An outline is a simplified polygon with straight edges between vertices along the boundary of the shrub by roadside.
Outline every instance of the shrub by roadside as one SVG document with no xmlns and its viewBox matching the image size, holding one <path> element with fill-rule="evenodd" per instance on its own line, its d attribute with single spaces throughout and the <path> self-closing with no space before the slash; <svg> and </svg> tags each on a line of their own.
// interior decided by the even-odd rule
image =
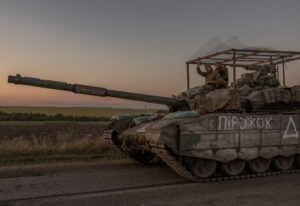
<svg viewBox="0 0 300 206">
<path fill-rule="evenodd" d="M 32 162 L 39 162 L 75 160 L 98 158 L 109 158 L 116 159 L 124 157 L 122 153 L 112 147 L 99 138 L 83 137 L 78 136 L 74 131 L 69 131 L 65 132 L 59 133 L 56 138 L 44 137 L 38 137 L 34 136 L 30 137 L 4 138 L 0 139 L 0 166 L 14 164 Z"/>
<path fill-rule="evenodd" d="M 100 117 L 84 116 L 80 116 L 64 115 L 60 113 L 59 113 L 55 115 L 48 115 L 41 113 L 9 113 L 0 111 L 0 121 L 67 121 L 86 122 L 106 121 L 109 121 L 110 117 Z"/>
</svg>

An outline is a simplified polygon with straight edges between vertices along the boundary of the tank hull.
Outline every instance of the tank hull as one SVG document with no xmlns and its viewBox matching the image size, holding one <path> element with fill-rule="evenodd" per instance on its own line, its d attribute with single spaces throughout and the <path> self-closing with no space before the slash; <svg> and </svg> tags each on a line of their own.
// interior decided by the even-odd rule
<svg viewBox="0 0 300 206">
<path fill-rule="evenodd" d="M 251 160 L 258 157 L 267 158 L 272 158 L 278 155 L 285 156 L 289 156 L 293 154 L 300 154 L 299 130 L 300 124 L 299 115 L 295 113 L 285 114 L 268 115 L 260 114 L 214 114 L 204 115 L 200 117 L 193 118 L 166 120 L 160 120 L 156 122 L 151 122 L 145 123 L 136 127 L 125 130 L 121 135 L 124 138 L 143 140 L 155 145 L 155 143 L 164 144 L 173 150 L 177 155 L 204 158 L 216 160 L 222 162 L 227 162 L 237 158 L 245 160 Z M 167 131 L 171 134 L 176 135 L 176 137 L 166 137 L 167 130 L 173 130 L 175 131 Z"/>
<path fill-rule="evenodd" d="M 269 163 L 279 158 L 286 158 L 290 161 L 296 162 L 300 153 L 300 140 L 299 135 L 300 121 L 298 113 L 264 114 L 217 113 L 188 118 L 161 119 L 143 123 L 124 130 L 118 135 L 118 140 L 123 142 L 119 147 L 124 151 L 132 151 L 134 150 L 143 151 L 139 154 L 153 154 L 168 165 L 179 174 L 192 180 L 203 179 L 201 175 L 197 175 L 189 162 L 203 160 L 218 164 L 227 169 L 226 165 L 234 164 L 236 168 L 232 174 L 229 170 L 225 176 L 236 176 L 235 171 L 242 167 L 243 172 L 247 171 L 243 165 L 260 160 L 269 167 Z M 208 174 L 205 178 L 209 178 L 212 174 Z M 259 168 L 256 168 L 255 172 L 259 172 Z M 291 168 L 279 168 L 284 170 Z M 288 164 L 284 161 L 283 164 Z"/>
</svg>

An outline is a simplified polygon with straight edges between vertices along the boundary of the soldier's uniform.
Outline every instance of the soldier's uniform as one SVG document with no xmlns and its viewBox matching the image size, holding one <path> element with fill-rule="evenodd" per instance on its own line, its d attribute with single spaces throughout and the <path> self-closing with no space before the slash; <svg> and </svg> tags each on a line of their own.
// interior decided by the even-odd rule
<svg viewBox="0 0 300 206">
<path fill-rule="evenodd" d="M 217 88 L 226 88 L 228 85 L 228 71 L 226 67 L 225 69 L 221 70 L 223 69 L 216 69 L 216 71 L 218 71 L 221 77 L 225 82 L 221 85 L 219 85 L 221 86 Z"/>
<path fill-rule="evenodd" d="M 209 72 L 202 72 L 200 69 L 200 67 L 197 67 L 197 73 L 202 76 L 205 77 L 205 85 L 201 86 L 197 88 L 199 92 L 206 91 L 211 91 L 216 89 L 217 88 L 222 88 L 226 84 L 225 80 L 223 80 L 220 74 L 217 70 L 213 70 Z"/>
</svg>

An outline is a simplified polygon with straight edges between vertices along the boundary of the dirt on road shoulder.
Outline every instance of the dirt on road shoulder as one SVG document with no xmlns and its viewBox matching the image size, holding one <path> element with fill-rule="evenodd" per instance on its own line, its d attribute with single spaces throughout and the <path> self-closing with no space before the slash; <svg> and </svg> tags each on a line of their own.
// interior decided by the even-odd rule
<svg viewBox="0 0 300 206">
<path fill-rule="evenodd" d="M 95 160 L 80 162 L 81 161 L 75 162 L 63 162 L 53 163 L 41 164 L 21 165 L 2 167 L 0 167 L 0 179 L 7 178 L 29 177 L 38 176 L 50 175 L 54 175 L 60 172 L 68 172 L 84 170 L 94 170 L 101 167 L 102 168 L 106 166 L 119 165 L 131 163 L 133 163 L 133 161 L 126 158 L 121 158 L 123 159 L 113 160 L 105 159 Z"/>
</svg>

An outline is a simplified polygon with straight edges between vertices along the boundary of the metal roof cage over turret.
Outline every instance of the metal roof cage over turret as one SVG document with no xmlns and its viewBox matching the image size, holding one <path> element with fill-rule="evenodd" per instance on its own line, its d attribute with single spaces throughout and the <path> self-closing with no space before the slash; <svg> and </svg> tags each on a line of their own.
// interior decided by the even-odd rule
<svg viewBox="0 0 300 206">
<path fill-rule="evenodd" d="M 187 68 L 187 84 L 188 90 L 190 86 L 189 75 L 189 65 L 197 64 L 199 60 L 200 62 L 207 64 L 214 64 L 219 63 L 223 65 L 229 66 L 233 68 L 233 85 L 235 85 L 236 77 L 236 67 L 242 67 L 246 68 L 250 66 L 260 65 L 272 63 L 272 64 L 277 65 L 282 64 L 283 70 L 283 78 L 285 82 L 285 74 L 284 63 L 294 61 L 300 59 L 300 51 L 281 51 L 277 50 L 257 49 L 258 48 L 253 49 L 249 48 L 250 49 L 230 49 L 218 52 L 194 59 L 186 62 Z"/>
</svg>

